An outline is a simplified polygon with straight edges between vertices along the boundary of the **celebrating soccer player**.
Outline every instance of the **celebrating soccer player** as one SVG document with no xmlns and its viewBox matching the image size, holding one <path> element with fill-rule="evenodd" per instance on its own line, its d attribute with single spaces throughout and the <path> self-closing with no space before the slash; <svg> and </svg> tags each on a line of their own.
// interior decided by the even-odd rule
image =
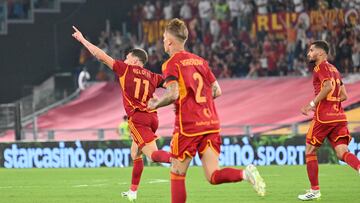
<svg viewBox="0 0 360 203">
<path fill-rule="evenodd" d="M 184 22 L 178 19 L 173 19 L 168 24 L 163 35 L 164 39 L 164 50 L 170 55 L 170 59 L 165 62 L 162 67 L 165 80 L 165 86 L 167 90 L 161 98 L 151 98 L 148 104 L 148 109 L 155 109 L 175 103 L 175 113 L 176 115 L 174 132 L 171 144 L 172 163 L 171 170 L 171 195 L 172 203 L 183 203 L 186 201 L 185 178 L 187 170 L 192 159 L 198 151 L 200 156 L 207 180 L 214 185 L 245 180 L 249 181 L 260 196 L 265 195 L 265 183 L 254 165 L 247 166 L 245 170 L 226 168 L 220 169 L 218 161 L 220 151 L 221 139 L 219 134 L 220 130 L 220 124 L 213 99 L 221 95 L 220 87 L 209 67 L 208 62 L 202 58 L 186 51 L 184 47 L 188 36 L 188 30 Z"/>
<path fill-rule="evenodd" d="M 347 94 L 339 72 L 334 66 L 327 61 L 327 56 L 330 49 L 326 41 L 316 41 L 311 44 L 307 57 L 308 57 L 309 62 L 315 63 L 313 74 L 313 84 L 315 92 L 315 98 L 308 104 L 301 109 L 302 113 L 307 116 L 310 111 L 315 111 L 314 117 L 306 137 L 306 162 L 308 175 L 311 185 L 311 189 L 304 194 L 297 197 L 301 200 L 308 200 L 319 199 L 321 196 L 318 177 L 318 170 L 317 151 L 326 138 L 335 150 L 338 158 L 346 163 L 360 173 L 360 161 L 356 156 L 348 151 L 348 145 L 351 139 L 347 126 L 347 121 L 346 116 L 342 107 L 341 102 L 347 100 Z"/>
<path fill-rule="evenodd" d="M 131 201 L 137 200 L 137 191 L 144 165 L 142 158 L 142 153 L 143 153 L 154 162 L 170 163 L 171 158 L 170 153 L 158 149 L 155 141 L 157 137 L 155 133 L 158 127 L 158 120 L 156 111 L 149 111 L 147 108 L 147 103 L 154 93 L 156 88 L 162 85 L 163 81 L 162 76 L 151 72 L 143 67 L 146 63 L 148 59 L 147 53 L 141 49 L 132 49 L 127 55 L 125 61 L 115 60 L 109 56 L 103 51 L 85 39 L 82 34 L 77 28 L 73 26 L 74 32 L 72 36 L 85 46 L 96 58 L 105 64 L 116 73 L 119 78 L 123 96 L 123 101 L 125 110 L 129 118 L 129 126 L 133 140 L 131 148 L 131 156 L 133 160 L 132 183 L 129 191 L 121 193 L 123 194 L 121 195 Z"/>
</svg>

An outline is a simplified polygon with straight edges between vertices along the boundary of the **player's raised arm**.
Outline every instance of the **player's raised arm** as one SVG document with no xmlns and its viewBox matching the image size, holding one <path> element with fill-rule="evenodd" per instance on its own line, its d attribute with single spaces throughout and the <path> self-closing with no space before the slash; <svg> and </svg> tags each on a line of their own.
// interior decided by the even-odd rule
<svg viewBox="0 0 360 203">
<path fill-rule="evenodd" d="M 174 80 L 169 82 L 166 86 L 166 91 L 164 95 L 162 97 L 158 98 L 151 98 L 148 103 L 148 109 L 152 110 L 155 109 L 172 104 L 179 96 L 179 85 L 177 81 Z"/>
<path fill-rule="evenodd" d="M 221 88 L 218 82 L 216 81 L 211 84 L 212 90 L 212 95 L 214 99 L 220 96 L 221 96 L 222 92 Z"/>
<path fill-rule="evenodd" d="M 340 102 L 342 102 L 346 100 L 347 100 L 348 97 L 346 89 L 344 84 L 343 83 L 340 87 Z"/>
<path fill-rule="evenodd" d="M 88 49 L 90 53 L 100 61 L 105 64 L 111 69 L 113 68 L 113 65 L 115 61 L 113 58 L 108 55 L 102 50 L 96 46 L 91 43 L 83 37 L 82 33 L 74 26 L 71 27 L 74 29 L 74 34 L 73 32 L 72 36 L 81 43 Z"/>
</svg>

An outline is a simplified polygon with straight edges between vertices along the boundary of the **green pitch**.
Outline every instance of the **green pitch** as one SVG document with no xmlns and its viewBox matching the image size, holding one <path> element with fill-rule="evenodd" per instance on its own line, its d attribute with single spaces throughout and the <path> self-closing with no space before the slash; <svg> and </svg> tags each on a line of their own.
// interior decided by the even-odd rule
<svg viewBox="0 0 360 203">
<path fill-rule="evenodd" d="M 128 189 L 131 176 L 131 168 L 98 168 L 95 169 L 0 169 L 0 203 L 51 203 L 55 202 L 64 203 L 101 203 L 128 202 L 120 197 L 120 192 Z M 197 203 L 204 202 L 208 203 L 267 202 L 298 202 L 297 195 L 309 187 L 305 166 L 267 166 L 258 168 L 267 183 L 267 195 L 263 197 L 258 197 L 247 182 L 244 182 L 214 186 L 207 183 L 203 174 L 202 168 L 196 167 L 191 167 L 188 172 L 187 179 L 188 203 Z M 347 166 L 331 165 L 320 165 L 320 182 L 322 193 L 322 202 L 360 202 L 360 179 L 359 174 Z M 145 167 L 138 194 L 138 203 L 170 203 L 169 169 L 161 167 Z"/>
</svg>

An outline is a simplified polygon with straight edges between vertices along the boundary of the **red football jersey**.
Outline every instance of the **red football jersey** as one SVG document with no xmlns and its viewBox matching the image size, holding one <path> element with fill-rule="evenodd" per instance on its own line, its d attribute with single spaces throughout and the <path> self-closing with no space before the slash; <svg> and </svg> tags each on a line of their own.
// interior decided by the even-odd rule
<svg viewBox="0 0 360 203">
<path fill-rule="evenodd" d="M 340 73 L 338 71 L 335 66 L 334 66 L 327 61 L 323 61 L 323 62 L 314 68 L 313 80 L 313 84 L 316 96 L 321 90 L 323 82 L 330 79 L 332 86 L 332 91 L 328 94 L 326 98 L 319 102 L 320 103 L 316 106 L 315 119 L 322 123 L 326 123 L 341 122 L 346 121 L 346 116 L 342 107 L 340 100 L 340 88 L 342 84 Z"/>
<path fill-rule="evenodd" d="M 175 131 L 180 130 L 180 133 L 186 136 L 196 136 L 211 133 L 215 133 L 220 131 L 220 125 L 213 98 L 212 93 L 212 83 L 217 80 L 211 71 L 206 60 L 189 52 L 183 51 L 174 55 L 167 61 L 163 65 L 163 76 L 167 81 L 166 86 L 175 80 L 179 83 L 179 97 L 175 102 L 176 110 Z"/>
<path fill-rule="evenodd" d="M 126 64 L 120 60 L 116 60 L 113 66 L 113 70 L 118 76 L 123 95 L 123 102 L 126 113 L 130 116 L 137 110 L 142 111 L 147 111 L 147 104 L 149 100 L 153 95 L 157 87 L 158 87 L 163 83 L 163 79 L 161 75 L 152 72 L 146 69 L 139 66 L 134 66 Z"/>
</svg>

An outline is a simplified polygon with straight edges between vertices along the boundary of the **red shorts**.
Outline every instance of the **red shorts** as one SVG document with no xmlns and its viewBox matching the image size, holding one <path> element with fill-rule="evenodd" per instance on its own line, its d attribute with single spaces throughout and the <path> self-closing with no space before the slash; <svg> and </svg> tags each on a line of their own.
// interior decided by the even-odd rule
<svg viewBox="0 0 360 203">
<path fill-rule="evenodd" d="M 326 124 L 313 120 L 310 125 L 310 127 L 306 137 L 306 143 L 307 143 L 314 146 L 320 147 L 324 141 L 327 136 L 329 142 L 332 146 L 333 148 L 337 146 L 337 145 L 344 144 L 348 145 L 351 140 L 351 135 L 350 137 L 349 131 L 347 127 L 347 122 L 342 122 L 328 123 Z"/>
<path fill-rule="evenodd" d="M 198 152 L 201 159 L 202 155 L 209 146 L 212 150 L 218 154 L 220 153 L 221 138 L 219 134 L 220 133 L 204 134 L 206 135 L 195 136 L 191 137 L 183 135 L 179 133 L 174 133 L 171 143 L 171 153 L 173 158 L 176 158 L 182 161 L 187 157 L 185 156 L 194 157 L 195 157 L 197 151 Z"/>
<path fill-rule="evenodd" d="M 158 127 L 158 120 L 157 113 L 155 112 L 151 113 L 139 111 L 137 111 L 130 117 L 128 121 L 129 127 L 133 141 L 137 144 L 139 148 L 142 148 L 145 144 L 150 143 L 156 140 L 158 137 L 155 133 Z"/>
</svg>

